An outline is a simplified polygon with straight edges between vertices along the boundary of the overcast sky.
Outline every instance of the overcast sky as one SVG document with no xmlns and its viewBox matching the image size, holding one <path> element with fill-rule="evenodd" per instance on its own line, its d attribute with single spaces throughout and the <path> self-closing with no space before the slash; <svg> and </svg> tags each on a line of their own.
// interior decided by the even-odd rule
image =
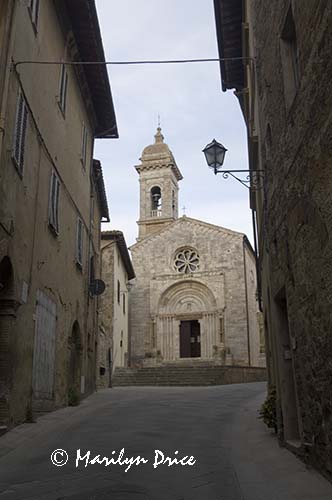
<svg viewBox="0 0 332 500">
<path fill-rule="evenodd" d="M 247 189 L 235 180 L 224 180 L 220 174 L 216 176 L 207 168 L 202 150 L 213 138 L 223 143 L 228 150 L 225 161 L 225 169 L 248 169 L 245 126 L 238 102 L 232 91 L 221 92 L 220 72 L 218 63 L 196 63 L 179 65 L 135 66 L 116 66 L 108 67 L 120 138 L 111 140 L 98 140 L 94 156 L 102 161 L 111 219 L 111 225 L 103 224 L 103 229 L 118 229 L 124 231 L 128 246 L 136 242 L 139 213 L 139 192 L 138 175 L 134 167 L 138 162 L 143 149 L 154 141 L 158 118 L 160 113 L 162 131 L 184 177 L 180 184 L 180 216 L 184 205 L 188 216 L 246 233 L 252 240 L 251 221 Z M 213 0 L 143 0 L 96 0 L 104 45 L 106 60 L 119 60 L 211 58 L 218 57 L 213 6 Z"/>
</svg>

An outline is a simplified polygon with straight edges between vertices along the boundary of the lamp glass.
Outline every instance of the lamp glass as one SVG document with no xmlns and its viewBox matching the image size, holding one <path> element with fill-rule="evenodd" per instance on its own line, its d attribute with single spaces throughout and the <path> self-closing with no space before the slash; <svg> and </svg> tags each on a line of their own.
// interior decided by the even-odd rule
<svg viewBox="0 0 332 500">
<path fill-rule="evenodd" d="M 214 138 L 213 141 L 204 148 L 203 152 L 205 156 L 208 166 L 215 169 L 222 166 L 224 162 L 225 156 L 227 149 L 220 143 L 218 143 Z"/>
</svg>

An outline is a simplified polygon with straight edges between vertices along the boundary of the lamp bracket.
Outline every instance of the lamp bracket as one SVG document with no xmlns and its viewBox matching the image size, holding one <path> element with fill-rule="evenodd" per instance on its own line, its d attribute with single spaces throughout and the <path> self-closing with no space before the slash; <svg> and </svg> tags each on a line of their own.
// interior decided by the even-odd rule
<svg viewBox="0 0 332 500">
<path fill-rule="evenodd" d="M 229 175 L 241 183 L 241 184 L 249 189 L 253 187 L 255 190 L 262 188 L 262 182 L 264 179 L 264 170 L 254 170 L 256 169 L 248 170 L 226 170 L 214 168 L 214 173 L 216 174 L 221 173 L 224 179 L 229 179 Z"/>
</svg>

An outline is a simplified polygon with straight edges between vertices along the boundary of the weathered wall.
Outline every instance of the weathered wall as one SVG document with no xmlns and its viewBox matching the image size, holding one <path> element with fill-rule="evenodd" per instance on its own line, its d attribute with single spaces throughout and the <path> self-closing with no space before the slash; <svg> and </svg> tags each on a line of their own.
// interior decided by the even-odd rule
<svg viewBox="0 0 332 500">
<path fill-rule="evenodd" d="M 114 298 L 114 252 L 115 242 L 103 241 L 102 239 L 101 246 L 102 264 L 101 277 L 105 283 L 105 290 L 100 298 L 99 307 L 98 349 L 97 380 L 97 388 L 106 388 L 110 386 L 111 370 L 110 361 L 113 345 L 112 341 L 113 335 Z"/>
<path fill-rule="evenodd" d="M 272 5 L 256 0 L 251 4 L 257 64 L 258 99 L 262 160 L 265 169 L 266 189 L 265 213 L 260 214 L 260 232 L 264 247 L 263 264 L 263 282 L 267 324 L 270 338 L 269 350 L 274 354 L 272 374 L 278 387 L 283 415 L 284 430 L 287 423 L 288 387 L 292 382 L 285 374 L 285 355 L 293 374 L 299 439 L 304 443 L 304 455 L 321 470 L 332 475 L 332 411 L 331 407 L 332 347 L 331 335 L 332 285 L 332 179 L 331 175 L 332 157 L 332 95 L 329 90 L 332 74 L 331 50 L 332 30 L 332 6 L 328 0 L 319 0 L 315 2 L 292 1 L 298 51 L 299 86 L 291 103 L 286 100 L 280 35 L 290 2 L 280 0 Z M 290 340 L 283 344 L 279 340 L 283 314 L 288 324 Z"/>
<path fill-rule="evenodd" d="M 113 284 L 114 290 L 114 309 L 113 332 L 113 362 L 114 368 L 119 366 L 120 367 L 128 366 L 128 291 L 127 287 L 128 279 L 126 270 L 122 260 L 120 252 L 117 246 L 114 250 L 114 280 Z M 120 300 L 118 303 L 117 291 L 118 281 L 120 284 Z M 123 306 L 125 301 L 125 309 Z"/>
<path fill-rule="evenodd" d="M 17 317 L 11 333 L 13 344 L 11 361 L 14 366 L 10 404 L 10 422 L 17 422 L 25 419 L 31 408 L 31 379 L 35 326 L 36 294 L 39 289 L 55 302 L 57 309 L 54 400 L 52 404 L 59 406 L 67 403 L 70 345 L 73 325 L 77 320 L 81 334 L 81 373 L 84 377 L 83 392 L 87 393 L 94 389 L 96 299 L 87 296 L 89 267 L 90 183 L 89 171 L 93 140 L 89 117 L 73 68 L 68 68 L 67 112 L 64 118 L 57 101 L 59 90 L 60 66 L 31 65 L 18 66 L 19 75 L 11 72 L 5 108 L 5 135 L 0 162 L 0 241 L 5 241 L 4 252 L 10 257 L 14 271 L 15 299 L 20 305 L 17 311 Z M 51 0 L 44 0 L 40 5 L 38 32 L 33 29 L 26 2 L 17 2 L 12 32 L 13 50 L 11 57 L 15 60 L 60 60 L 66 56 L 66 43 Z M 20 78 L 30 108 L 26 136 L 24 171 L 21 179 L 12 161 L 13 134 Z M 51 170 L 56 166 L 61 182 L 59 204 L 59 235 L 55 236 L 48 227 L 49 196 Z M 84 223 L 84 246 L 83 265 L 81 269 L 75 264 L 76 221 L 79 214 Z M 83 120 L 88 128 L 87 168 L 84 169 L 80 160 Z M 96 252 L 95 270 L 98 270 L 99 226 L 100 214 L 96 208 L 92 242 Z M 28 288 L 27 297 L 23 293 L 25 283 Z M 35 118 L 37 125 L 33 123 L 32 114 Z"/>
<path fill-rule="evenodd" d="M 129 360 L 129 329 L 128 325 L 129 319 L 128 288 L 127 290 L 128 279 L 128 275 L 122 259 L 121 253 L 116 242 L 105 239 L 102 239 L 102 278 L 105 282 L 106 288 L 100 299 L 99 318 L 99 331 L 98 360 L 99 366 L 97 371 L 98 387 L 109 387 L 111 374 L 116 367 L 124 367 L 128 366 Z M 120 284 L 120 299 L 118 303 L 118 281 Z M 100 368 L 105 368 L 105 373 L 101 376 Z M 111 356 L 111 368 L 109 361 L 109 349 Z"/>
<path fill-rule="evenodd" d="M 253 366 L 260 366 L 264 367 L 266 364 L 264 349 L 264 340 L 261 329 L 259 322 L 260 313 L 259 311 L 257 297 L 257 285 L 256 262 L 255 255 L 245 242 L 244 245 L 244 254 L 245 262 L 244 271 L 246 275 L 247 296 L 248 314 L 248 322 L 249 328 L 248 333 L 249 337 L 250 363 Z M 258 336 L 257 332 L 261 332 Z"/>
</svg>

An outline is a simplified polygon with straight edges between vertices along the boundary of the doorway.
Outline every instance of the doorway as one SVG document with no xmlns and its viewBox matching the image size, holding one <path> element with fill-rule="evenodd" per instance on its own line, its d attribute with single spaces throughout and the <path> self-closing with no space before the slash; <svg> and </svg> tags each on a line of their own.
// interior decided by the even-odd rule
<svg viewBox="0 0 332 500">
<path fill-rule="evenodd" d="M 201 351 L 200 328 L 200 324 L 198 320 L 188 320 L 180 322 L 180 358 L 197 358 L 201 356 Z"/>
<path fill-rule="evenodd" d="M 287 302 L 284 288 L 276 298 L 275 302 L 276 306 L 279 347 L 279 361 L 280 381 L 281 401 L 284 436 L 285 440 L 300 440 L 299 422 L 297 404 L 297 398 L 295 378 L 294 367 L 292 341 L 289 328 Z"/>
</svg>

